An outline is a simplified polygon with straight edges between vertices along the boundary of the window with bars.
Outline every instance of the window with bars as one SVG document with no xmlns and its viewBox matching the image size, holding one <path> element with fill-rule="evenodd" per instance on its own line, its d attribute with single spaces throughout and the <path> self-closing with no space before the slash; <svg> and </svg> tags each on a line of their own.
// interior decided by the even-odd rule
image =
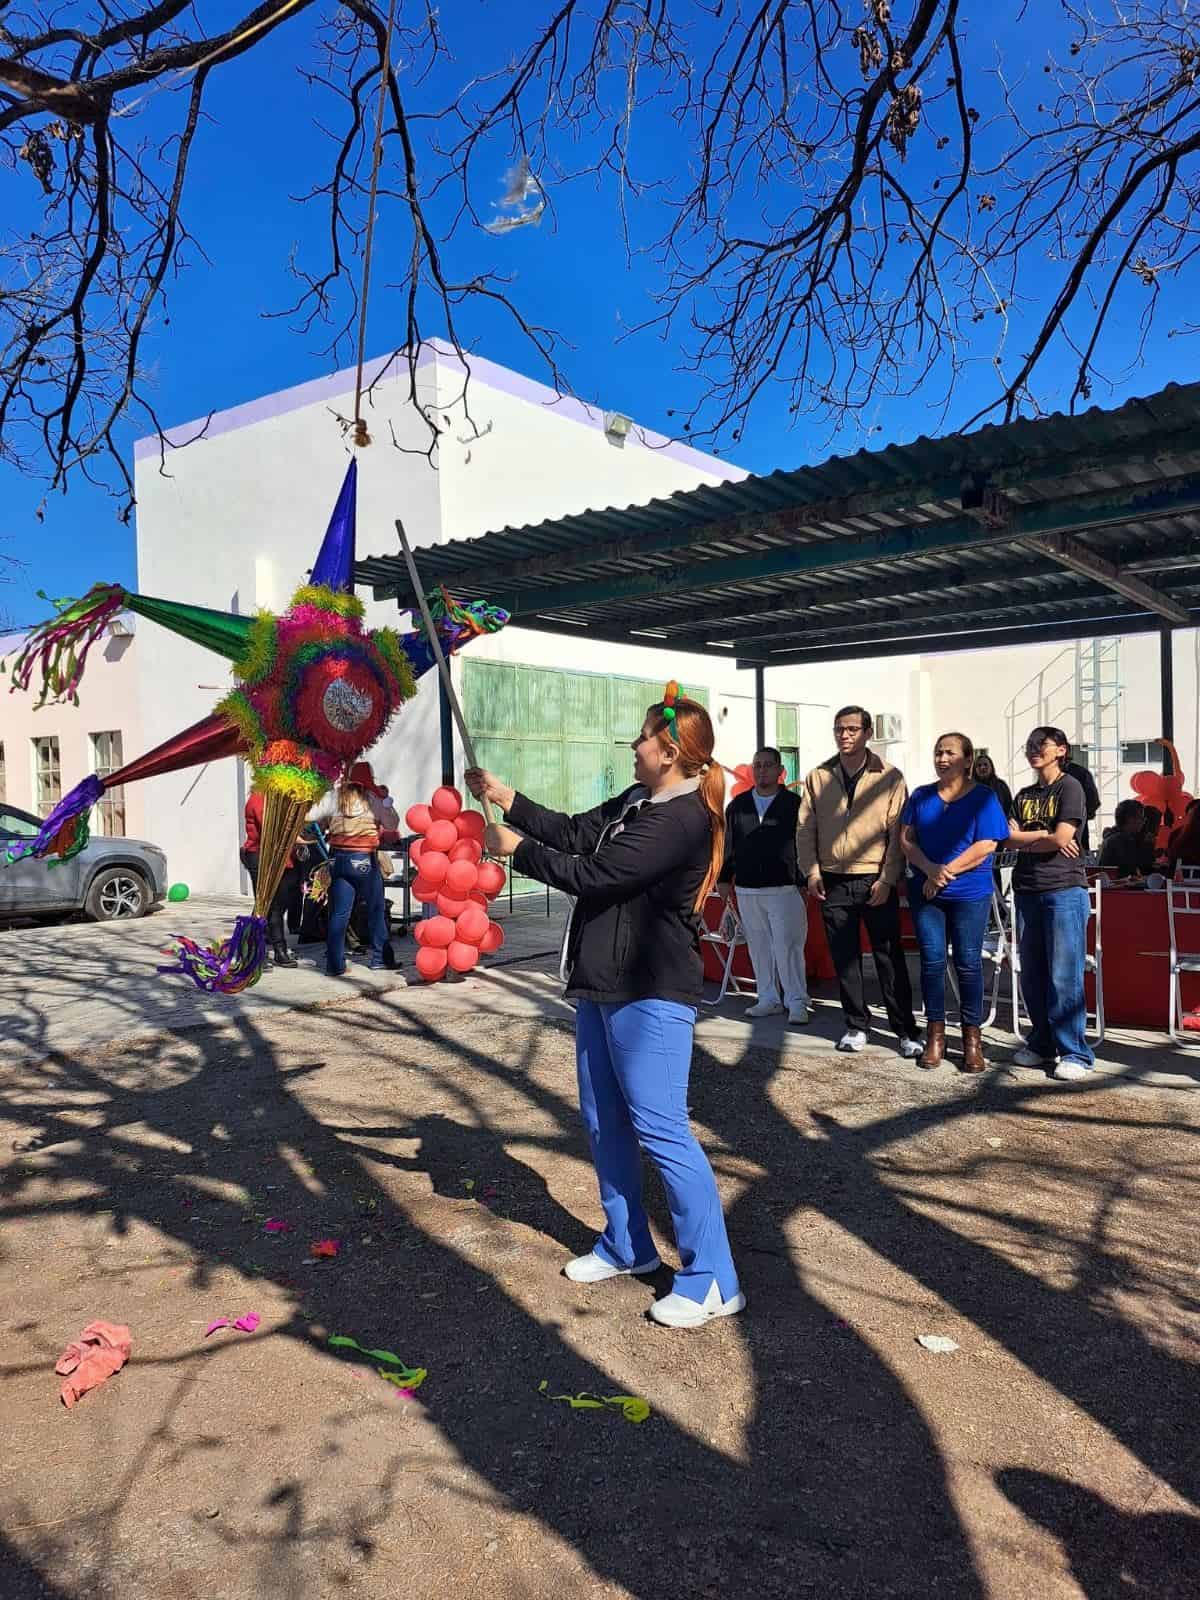
<svg viewBox="0 0 1200 1600">
<path fill-rule="evenodd" d="M 42 736 L 33 739 L 35 804 L 38 812 L 44 816 L 62 799 L 61 768 L 59 741 L 56 736 Z"/>
<path fill-rule="evenodd" d="M 777 703 L 775 711 L 775 742 L 780 754 L 785 774 L 785 782 L 791 786 L 799 780 L 799 719 L 797 706 L 793 704 Z"/>
<path fill-rule="evenodd" d="M 106 779 L 123 766 L 122 733 L 118 730 L 91 733 L 92 772 L 98 777 Z M 125 799 L 123 786 L 119 785 L 102 795 L 95 811 L 96 833 L 105 837 L 121 837 L 125 831 Z"/>
</svg>

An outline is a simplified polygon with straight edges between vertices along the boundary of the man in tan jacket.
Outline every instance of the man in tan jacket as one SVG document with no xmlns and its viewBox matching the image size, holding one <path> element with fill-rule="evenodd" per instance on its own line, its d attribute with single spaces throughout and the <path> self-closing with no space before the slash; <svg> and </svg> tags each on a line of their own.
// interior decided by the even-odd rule
<svg viewBox="0 0 1200 1600">
<path fill-rule="evenodd" d="M 902 774 L 868 748 L 873 719 L 861 706 L 846 706 L 837 713 L 833 726 L 838 753 L 808 774 L 801 790 L 797 829 L 797 871 L 820 902 L 828 943 L 839 981 L 846 1028 L 837 1049 L 857 1053 L 865 1047 L 871 1023 L 863 986 L 861 930 L 865 923 L 890 1025 L 898 1036 L 900 1055 L 914 1060 L 922 1051 L 913 1011 L 911 983 L 901 941 L 897 887 L 903 868 L 899 829 L 908 791 Z"/>
</svg>

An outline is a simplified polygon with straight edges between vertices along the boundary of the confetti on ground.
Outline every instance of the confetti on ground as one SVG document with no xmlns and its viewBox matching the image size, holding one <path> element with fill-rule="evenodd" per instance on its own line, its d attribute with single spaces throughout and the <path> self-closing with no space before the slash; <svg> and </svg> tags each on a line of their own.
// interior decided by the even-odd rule
<svg viewBox="0 0 1200 1600">
<path fill-rule="evenodd" d="M 214 1332 L 223 1327 L 232 1327 L 240 1331 L 252 1333 L 258 1328 L 261 1318 L 259 1314 L 250 1312 L 232 1321 L 227 1318 L 219 1318 L 210 1323 L 205 1331 L 204 1338 L 208 1337 Z"/>
<path fill-rule="evenodd" d="M 340 1248 L 340 1242 L 331 1238 L 313 1242 L 310 1247 L 310 1254 L 315 1258 L 331 1258 L 337 1256 Z"/>
<path fill-rule="evenodd" d="M 919 1335 L 917 1341 L 923 1348 L 933 1353 L 946 1354 L 953 1353 L 959 1350 L 960 1346 L 954 1341 L 946 1336 L 929 1334 Z"/>
<path fill-rule="evenodd" d="M 381 1365 L 376 1368 L 380 1376 L 397 1387 L 408 1399 L 413 1397 L 411 1392 L 420 1387 L 427 1377 L 427 1369 L 407 1367 L 395 1353 L 384 1349 L 364 1347 L 351 1336 L 330 1335 L 327 1344 L 336 1349 L 354 1351 Z M 395 1367 L 395 1371 L 386 1370 L 387 1367 Z"/>
<path fill-rule="evenodd" d="M 637 1424 L 644 1422 L 651 1414 L 651 1409 L 646 1401 L 640 1397 L 624 1395 L 598 1396 L 585 1392 L 576 1395 L 562 1394 L 556 1395 L 548 1394 L 548 1380 L 542 1380 L 538 1388 L 548 1399 L 567 1403 L 571 1409 L 620 1410 L 625 1420 Z"/>
<path fill-rule="evenodd" d="M 291 1231 L 291 1225 L 287 1222 L 281 1219 L 275 1218 L 268 1218 L 263 1225 L 265 1232 L 272 1234 L 283 1234 Z"/>
</svg>

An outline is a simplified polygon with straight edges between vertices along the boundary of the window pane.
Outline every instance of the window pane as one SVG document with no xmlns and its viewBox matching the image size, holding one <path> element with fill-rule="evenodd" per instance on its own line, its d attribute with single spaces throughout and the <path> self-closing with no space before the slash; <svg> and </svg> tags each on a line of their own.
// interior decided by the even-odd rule
<svg viewBox="0 0 1200 1600">
<path fill-rule="evenodd" d="M 1121 744 L 1121 764 L 1147 765 L 1149 759 L 1149 753 L 1147 741 L 1128 741 Z"/>
<path fill-rule="evenodd" d="M 44 814 L 52 809 L 62 797 L 59 745 L 57 737 L 49 736 L 33 739 L 34 751 L 36 808 Z"/>
</svg>

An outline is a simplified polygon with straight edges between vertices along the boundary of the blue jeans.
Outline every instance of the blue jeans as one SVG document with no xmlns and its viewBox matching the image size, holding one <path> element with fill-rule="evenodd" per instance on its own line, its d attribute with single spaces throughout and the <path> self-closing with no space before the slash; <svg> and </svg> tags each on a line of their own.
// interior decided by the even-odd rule
<svg viewBox="0 0 1200 1600">
<path fill-rule="evenodd" d="M 739 1292 L 715 1178 L 689 1123 L 687 1100 L 695 1011 L 682 1004 L 654 999 L 620 1004 L 578 1001 L 576 1025 L 577 1063 L 581 1112 L 590 1143 L 607 1225 L 594 1249 L 608 1263 L 627 1269 L 654 1259 L 657 1253 L 642 1200 L 641 1149 L 647 1151 L 663 1178 L 681 1262 L 674 1284 L 675 1292 L 702 1303 L 715 1279 L 725 1302 Z"/>
<path fill-rule="evenodd" d="M 910 897 L 910 911 L 919 946 L 921 981 L 926 1020 L 944 1022 L 946 1017 L 945 980 L 948 942 L 950 946 L 959 989 L 960 1023 L 964 1026 L 981 1026 L 983 1019 L 983 995 L 982 946 L 991 907 L 991 896 L 972 899 L 937 898 L 927 901 L 919 890 Z"/>
<path fill-rule="evenodd" d="M 388 937 L 382 877 L 374 853 L 334 851 L 330 859 L 330 879 L 327 942 L 327 972 L 338 974 L 345 969 L 345 933 L 357 897 L 364 900 L 370 933 L 372 956 L 381 957 Z"/>
<path fill-rule="evenodd" d="M 1091 1067 L 1095 1058 L 1086 1038 L 1086 1007 L 1084 979 L 1090 900 L 1087 889 L 1077 886 L 1063 890 L 1016 894 L 1022 996 L 1032 1024 L 1027 1046 L 1046 1059 L 1070 1057 Z"/>
</svg>

